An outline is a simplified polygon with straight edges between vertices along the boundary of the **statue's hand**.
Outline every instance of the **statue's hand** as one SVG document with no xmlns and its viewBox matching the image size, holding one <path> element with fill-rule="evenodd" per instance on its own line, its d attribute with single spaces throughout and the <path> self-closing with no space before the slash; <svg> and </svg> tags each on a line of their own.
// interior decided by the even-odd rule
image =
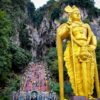
<svg viewBox="0 0 100 100">
<path fill-rule="evenodd" d="M 82 46 L 84 47 L 81 47 L 79 56 L 78 57 L 79 61 L 82 62 L 88 62 L 91 57 L 91 53 L 89 51 L 87 46 Z"/>
<path fill-rule="evenodd" d="M 57 30 L 57 35 L 62 39 L 66 39 L 69 35 L 69 26 L 65 23 L 64 23 L 58 27 Z"/>
<path fill-rule="evenodd" d="M 94 45 L 90 45 L 89 44 L 88 49 L 89 52 L 94 51 L 96 47 Z"/>
</svg>

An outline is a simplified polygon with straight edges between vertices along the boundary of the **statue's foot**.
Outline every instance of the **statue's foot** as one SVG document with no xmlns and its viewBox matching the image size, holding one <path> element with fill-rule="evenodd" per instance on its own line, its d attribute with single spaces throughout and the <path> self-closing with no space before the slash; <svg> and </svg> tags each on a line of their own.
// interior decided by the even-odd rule
<svg viewBox="0 0 100 100">
<path fill-rule="evenodd" d="M 84 96 L 84 94 L 85 93 L 81 92 L 80 91 L 79 96 Z"/>
<path fill-rule="evenodd" d="M 89 96 L 89 100 L 96 100 L 93 96 Z"/>
</svg>

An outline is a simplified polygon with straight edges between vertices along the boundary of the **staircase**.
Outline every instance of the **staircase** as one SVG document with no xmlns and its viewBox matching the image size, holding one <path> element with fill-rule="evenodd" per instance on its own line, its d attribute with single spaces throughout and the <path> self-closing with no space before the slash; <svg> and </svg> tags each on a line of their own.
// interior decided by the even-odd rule
<svg viewBox="0 0 100 100">
<path fill-rule="evenodd" d="M 13 92 L 12 97 L 11 95 L 12 99 L 10 100 L 57 100 L 56 94 L 55 93 L 50 91 L 48 83 L 48 81 L 50 78 L 50 74 L 48 73 L 48 69 L 46 63 L 42 62 L 38 62 L 36 63 L 30 63 L 29 65 L 25 70 L 23 74 L 21 79 L 20 90 L 16 92 Z"/>
<path fill-rule="evenodd" d="M 39 62 L 37 63 L 31 63 L 24 73 L 22 77 L 21 88 L 20 90 L 23 91 L 27 92 L 30 91 L 43 91 L 41 92 L 49 91 L 48 86 L 48 81 L 46 75 L 46 71 L 45 70 L 46 64 L 43 62 Z"/>
</svg>

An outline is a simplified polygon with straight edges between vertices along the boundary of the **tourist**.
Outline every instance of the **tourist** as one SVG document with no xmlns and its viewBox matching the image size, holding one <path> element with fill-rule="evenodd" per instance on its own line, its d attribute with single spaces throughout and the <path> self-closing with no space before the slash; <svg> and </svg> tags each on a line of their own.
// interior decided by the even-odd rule
<svg viewBox="0 0 100 100">
<path fill-rule="evenodd" d="M 31 100 L 31 92 L 29 91 L 27 92 L 26 93 L 26 100 Z"/>
</svg>

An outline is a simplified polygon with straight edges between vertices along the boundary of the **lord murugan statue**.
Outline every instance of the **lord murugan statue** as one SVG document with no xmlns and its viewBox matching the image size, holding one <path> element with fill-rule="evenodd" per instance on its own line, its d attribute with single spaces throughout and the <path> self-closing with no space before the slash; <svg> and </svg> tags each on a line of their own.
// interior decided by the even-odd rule
<svg viewBox="0 0 100 100">
<path fill-rule="evenodd" d="M 66 68 L 67 68 L 68 73 L 69 77 L 69 80 L 71 84 L 73 91 L 76 97 L 77 96 L 86 96 L 86 98 L 92 98 L 94 86 L 94 82 L 95 83 L 97 94 L 97 95 L 100 99 L 100 90 L 98 74 L 97 67 L 95 51 L 97 44 L 96 36 L 95 36 L 90 27 L 87 23 L 82 22 L 81 18 L 80 11 L 76 6 L 69 6 L 65 7 L 65 12 L 67 12 L 68 16 L 68 20 L 67 22 L 60 25 L 57 30 L 57 47 L 58 57 L 59 73 L 60 91 L 60 100 L 64 100 L 64 85 L 63 80 L 63 60 L 64 58 Z M 63 54 L 62 44 L 64 39 L 67 39 L 67 43 L 66 48 Z"/>
</svg>

